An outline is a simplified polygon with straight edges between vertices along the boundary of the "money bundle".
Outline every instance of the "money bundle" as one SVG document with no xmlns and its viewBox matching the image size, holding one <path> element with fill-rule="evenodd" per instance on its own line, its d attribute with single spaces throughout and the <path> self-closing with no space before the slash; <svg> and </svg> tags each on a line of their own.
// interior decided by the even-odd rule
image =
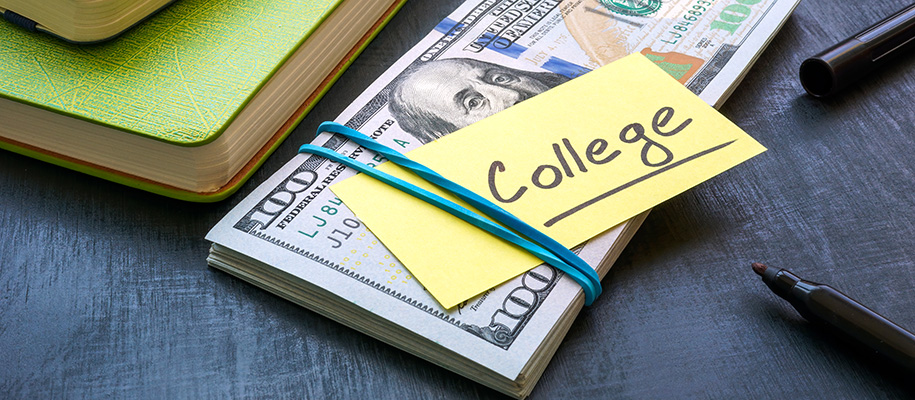
<svg viewBox="0 0 915 400">
<path fill-rule="evenodd" d="M 642 53 L 708 103 L 717 107 L 725 100 L 800 0 L 639 0 L 477 0 L 465 2 L 380 77 L 335 120 L 360 131 L 389 146 L 409 151 L 633 52 Z M 578 284 L 548 265 L 541 265 L 454 308 L 444 310 L 328 187 L 355 174 L 345 167 L 318 156 L 298 154 L 227 214 L 206 236 L 213 243 L 207 263 L 360 331 L 519 399 L 529 395 L 585 300 Z M 644 219 L 643 213 L 574 249 L 602 278 Z M 385 159 L 340 137 L 322 133 L 313 143 L 372 166 Z"/>
</svg>

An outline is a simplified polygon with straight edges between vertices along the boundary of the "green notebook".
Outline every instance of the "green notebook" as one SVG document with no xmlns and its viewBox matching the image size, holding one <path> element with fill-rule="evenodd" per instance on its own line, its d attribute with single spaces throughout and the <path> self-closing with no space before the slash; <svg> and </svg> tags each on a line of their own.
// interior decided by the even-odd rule
<svg viewBox="0 0 915 400">
<path fill-rule="evenodd" d="M 180 0 L 112 41 L 91 45 L 74 45 L 0 21 L 0 143 L 0 147 L 134 187 L 189 201 L 217 201 L 233 193 L 275 148 L 405 0 L 366 1 L 352 0 Z"/>
</svg>

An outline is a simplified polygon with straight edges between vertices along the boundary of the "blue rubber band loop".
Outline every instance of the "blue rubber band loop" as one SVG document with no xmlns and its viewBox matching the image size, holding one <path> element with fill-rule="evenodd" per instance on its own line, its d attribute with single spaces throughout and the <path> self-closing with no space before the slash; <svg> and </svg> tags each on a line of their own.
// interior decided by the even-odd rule
<svg viewBox="0 0 915 400">
<path fill-rule="evenodd" d="M 548 236 L 537 230 L 488 200 L 443 177 L 432 170 L 408 158 L 395 150 L 381 144 L 355 130 L 333 122 L 324 122 L 318 129 L 318 133 L 327 132 L 338 133 L 371 150 L 383 155 L 396 164 L 409 169 L 421 177 L 464 200 L 492 218 L 519 232 L 542 246 L 538 246 L 499 225 L 439 196 L 394 177 L 373 169 L 365 165 L 318 146 L 303 145 L 299 151 L 319 154 L 354 168 L 446 211 L 486 231 L 523 248 L 544 261 L 565 272 L 582 287 L 585 293 L 585 303 L 589 306 L 601 291 L 600 281 L 594 270 L 575 254 Z"/>
<path fill-rule="evenodd" d="M 317 154 L 352 168 L 439 208 L 481 229 L 522 248 L 551 265 L 565 272 L 585 289 L 586 299 L 586 304 L 593 302 L 593 297 L 589 297 L 589 291 L 593 292 L 591 281 L 576 269 L 570 266 L 558 258 L 552 253 L 522 238 L 513 232 L 457 204 L 419 187 L 344 156 L 325 148 L 310 144 L 306 144 L 299 147 L 299 152 Z"/>
<path fill-rule="evenodd" d="M 339 134 L 366 148 L 384 156 L 395 164 L 410 170 L 429 182 L 453 194 L 496 221 L 501 223 L 549 251 L 586 276 L 591 281 L 595 299 L 601 292 L 600 280 L 596 273 L 584 260 L 567 248 L 547 235 L 534 228 L 507 211 L 483 197 L 446 178 L 429 168 L 407 157 L 396 150 L 382 144 L 358 131 L 335 122 L 323 122 L 318 128 L 317 133 L 330 132 Z"/>
</svg>

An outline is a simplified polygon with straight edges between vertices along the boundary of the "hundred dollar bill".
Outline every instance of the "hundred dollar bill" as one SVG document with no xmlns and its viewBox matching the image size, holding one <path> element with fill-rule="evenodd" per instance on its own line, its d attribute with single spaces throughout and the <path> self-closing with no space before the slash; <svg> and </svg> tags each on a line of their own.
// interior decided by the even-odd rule
<svg viewBox="0 0 915 400">
<path fill-rule="evenodd" d="M 711 105 L 721 105 L 800 0 L 472 0 L 461 5 L 369 87 L 335 120 L 396 148 L 408 151 L 635 51 L 644 54 Z M 522 398 L 529 394 L 584 301 L 581 288 L 559 271 L 545 264 L 452 309 L 442 309 L 397 259 L 328 188 L 355 172 L 316 155 L 298 155 L 238 204 L 206 236 L 213 243 L 208 263 L 379 339 L 511 395 Z M 610 230 L 575 249 L 603 277 L 643 219 L 644 214 Z M 372 166 L 386 159 L 337 136 L 323 133 L 313 142 Z M 493 260 L 492 267 L 499 268 L 499 260 Z"/>
</svg>

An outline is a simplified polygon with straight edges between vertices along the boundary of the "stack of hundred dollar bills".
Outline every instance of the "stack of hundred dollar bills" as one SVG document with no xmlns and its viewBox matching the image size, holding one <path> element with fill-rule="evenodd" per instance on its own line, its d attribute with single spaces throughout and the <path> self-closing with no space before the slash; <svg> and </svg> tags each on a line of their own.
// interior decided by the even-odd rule
<svg viewBox="0 0 915 400">
<path fill-rule="evenodd" d="M 799 0 L 472 0 L 461 5 L 369 87 L 336 121 L 358 130 L 389 146 L 411 150 L 575 77 L 634 52 L 642 52 L 712 106 L 720 106 L 792 12 Z M 557 270 L 544 264 L 452 309 L 443 309 L 328 187 L 354 174 L 352 170 L 314 155 L 299 154 L 243 200 L 206 235 L 213 244 L 207 263 L 346 325 L 509 395 L 524 399 L 530 393 L 584 303 L 581 287 Z M 643 220 L 644 213 L 579 246 L 575 251 L 603 277 Z M 323 133 L 312 142 L 373 166 L 384 159 L 340 137 Z"/>
</svg>

